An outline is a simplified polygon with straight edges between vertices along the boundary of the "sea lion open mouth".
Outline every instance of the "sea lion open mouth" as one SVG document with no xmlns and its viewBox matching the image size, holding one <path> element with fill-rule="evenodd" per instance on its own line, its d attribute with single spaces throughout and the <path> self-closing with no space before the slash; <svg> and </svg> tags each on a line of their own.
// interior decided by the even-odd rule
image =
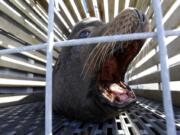
<svg viewBox="0 0 180 135">
<path fill-rule="evenodd" d="M 116 116 L 119 112 L 123 111 L 135 102 L 136 100 L 135 94 L 133 92 L 124 82 L 124 76 L 127 68 L 129 64 L 132 60 L 137 54 L 140 50 L 145 40 L 134 40 L 132 41 L 117 42 L 107 43 L 100 43 L 92 45 L 80 46 L 66 47 L 62 48 L 61 54 L 60 54 L 53 71 L 53 107 L 56 112 L 64 115 L 70 118 L 86 121 L 103 121 L 110 118 Z M 107 35 L 124 34 L 138 32 L 144 32 L 148 31 L 148 23 L 145 15 L 136 9 L 132 8 L 124 10 L 111 22 L 107 24 L 92 18 L 86 19 L 80 22 L 73 28 L 72 32 L 69 37 L 69 39 L 75 39 Z"/>
<path fill-rule="evenodd" d="M 97 92 L 100 96 L 102 98 L 97 98 L 103 100 L 103 97 L 105 101 L 106 99 L 107 104 L 108 104 L 116 108 L 118 108 L 122 110 L 124 108 L 126 108 L 136 101 L 136 98 L 134 92 L 123 82 L 122 82 L 125 72 L 124 74 L 123 67 L 124 69 L 127 65 L 125 64 L 128 64 L 128 57 L 125 55 L 129 55 L 127 50 L 122 51 L 122 48 L 118 48 L 120 49 L 115 49 L 114 53 L 104 60 L 104 61 L 101 65 L 97 74 L 97 86 L 100 91 L 101 92 Z M 126 57 L 126 61 L 125 59 Z"/>
<path fill-rule="evenodd" d="M 102 87 L 102 85 L 99 86 L 99 90 L 102 92 L 99 93 L 99 97 L 101 98 L 97 98 L 101 100 L 101 102 L 106 102 L 107 104 L 108 105 L 117 109 L 118 110 L 119 108 L 121 112 L 122 111 L 127 108 L 127 107 L 131 105 L 136 101 L 136 97 L 133 91 L 127 86 L 122 82 L 118 82 L 120 83 L 114 83 L 110 84 L 107 86 Z M 104 97 L 104 101 L 102 101 L 103 99 Z"/>
</svg>

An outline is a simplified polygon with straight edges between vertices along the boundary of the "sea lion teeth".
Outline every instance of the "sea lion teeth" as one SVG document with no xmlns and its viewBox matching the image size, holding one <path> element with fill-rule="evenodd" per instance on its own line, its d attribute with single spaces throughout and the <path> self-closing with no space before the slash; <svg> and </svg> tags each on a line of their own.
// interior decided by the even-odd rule
<svg viewBox="0 0 180 135">
<path fill-rule="evenodd" d="M 135 95 L 133 91 L 131 91 L 127 93 L 129 97 L 135 98 Z"/>
<path fill-rule="evenodd" d="M 116 97 L 117 96 L 113 94 L 106 91 L 105 93 L 104 91 L 102 95 L 106 98 L 111 102 L 113 103 Z"/>
<path fill-rule="evenodd" d="M 112 84 L 111 84 L 109 88 L 111 91 L 112 92 L 118 94 L 126 94 L 128 90 L 126 90 L 118 85 L 119 84 L 114 83 Z"/>
</svg>

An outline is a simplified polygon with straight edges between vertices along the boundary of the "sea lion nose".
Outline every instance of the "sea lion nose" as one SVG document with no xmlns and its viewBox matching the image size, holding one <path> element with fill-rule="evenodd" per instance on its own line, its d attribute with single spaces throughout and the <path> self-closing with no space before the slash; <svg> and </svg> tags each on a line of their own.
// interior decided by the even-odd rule
<svg viewBox="0 0 180 135">
<path fill-rule="evenodd" d="M 145 22 L 146 18 L 144 14 L 144 13 L 141 12 L 136 9 L 135 8 L 136 13 L 141 21 L 144 22 Z"/>
</svg>

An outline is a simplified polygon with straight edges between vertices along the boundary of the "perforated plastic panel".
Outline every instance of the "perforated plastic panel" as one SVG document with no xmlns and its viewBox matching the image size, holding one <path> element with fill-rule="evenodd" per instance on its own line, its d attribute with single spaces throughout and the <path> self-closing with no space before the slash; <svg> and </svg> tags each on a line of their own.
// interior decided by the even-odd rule
<svg viewBox="0 0 180 135">
<path fill-rule="evenodd" d="M 131 108 L 128 112 L 128 114 L 133 122 L 135 124 L 142 135 L 147 135 L 145 134 L 152 135 L 162 135 L 166 134 L 166 128 L 165 117 L 162 105 L 156 102 L 151 101 L 143 98 L 139 98 L 137 104 Z M 175 116 L 177 128 L 177 134 L 180 134 L 180 120 L 179 122 L 180 115 L 180 111 L 178 108 L 174 108 L 175 112 Z"/>
<path fill-rule="evenodd" d="M 23 135 L 38 134 L 44 132 L 43 130 L 44 128 L 44 107 L 43 103 L 28 103 L 30 104 L 25 104 L 14 106 L 3 108 L 0 109 L 0 134 L 3 135 Z"/>
<path fill-rule="evenodd" d="M 103 123 L 84 123 L 77 121 L 64 118 L 54 115 L 53 120 L 53 133 L 56 135 L 136 135 L 140 134 L 145 135 L 162 135 L 166 134 L 166 130 L 165 117 L 161 103 L 154 102 L 143 98 L 138 98 L 138 102 L 126 112 L 121 113 L 120 115 L 115 118 Z M 44 103 L 38 102 L 37 103 L 33 103 L 14 106 L 2 108 L 0 110 L 0 134 L 4 135 L 8 134 L 9 135 L 16 135 L 14 134 L 21 135 L 37 135 L 44 134 Z M 175 108 L 175 115 L 177 127 L 177 133 L 180 134 L 180 108 Z"/>
</svg>

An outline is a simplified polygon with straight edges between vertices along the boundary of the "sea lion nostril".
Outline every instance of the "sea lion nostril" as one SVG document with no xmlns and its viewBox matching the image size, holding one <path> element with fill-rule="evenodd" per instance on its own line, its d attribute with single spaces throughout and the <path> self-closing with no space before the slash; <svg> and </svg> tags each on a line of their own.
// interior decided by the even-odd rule
<svg viewBox="0 0 180 135">
<path fill-rule="evenodd" d="M 144 23 L 145 19 L 146 19 L 144 14 L 142 14 L 142 20 Z"/>
<path fill-rule="evenodd" d="M 136 9 L 135 9 L 137 16 L 138 14 L 139 19 L 141 19 L 141 15 L 139 11 Z"/>
<path fill-rule="evenodd" d="M 135 8 L 136 13 L 141 21 L 144 22 L 145 20 L 145 15 L 136 9 Z"/>
</svg>

